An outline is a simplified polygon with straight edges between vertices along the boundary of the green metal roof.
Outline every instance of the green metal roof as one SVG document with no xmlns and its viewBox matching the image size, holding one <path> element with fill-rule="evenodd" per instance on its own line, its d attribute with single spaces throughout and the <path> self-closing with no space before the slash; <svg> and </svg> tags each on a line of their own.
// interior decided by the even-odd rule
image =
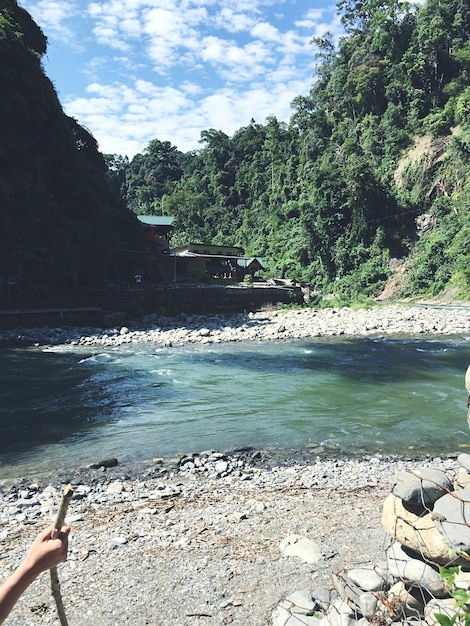
<svg viewBox="0 0 470 626">
<path fill-rule="evenodd" d="M 138 215 L 137 218 L 144 224 L 154 226 L 172 226 L 175 218 L 172 216 L 166 216 L 144 215 Z"/>
<path fill-rule="evenodd" d="M 256 261 L 259 265 L 261 269 L 267 269 L 267 268 L 262 259 L 263 258 L 257 257 L 252 257 L 250 258 L 238 258 L 237 260 L 237 264 L 241 267 L 243 267 L 247 269 Z"/>
</svg>

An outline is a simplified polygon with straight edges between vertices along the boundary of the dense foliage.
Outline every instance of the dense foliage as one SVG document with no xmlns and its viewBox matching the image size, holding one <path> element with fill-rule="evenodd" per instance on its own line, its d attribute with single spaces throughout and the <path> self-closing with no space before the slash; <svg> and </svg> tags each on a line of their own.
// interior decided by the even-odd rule
<svg viewBox="0 0 470 626">
<path fill-rule="evenodd" d="M 26 11 L 17 6 L 16 0 L 0 1 L 0 273 L 0 294 L 10 280 L 19 284 L 23 293 L 42 293 L 124 280 L 142 265 L 140 230 L 134 213 L 170 214 L 176 217 L 172 243 L 209 242 L 242 246 L 248 255 L 262 256 L 269 269 L 265 275 L 300 279 L 348 301 L 378 294 L 396 267 L 406 268 L 402 294 L 437 294 L 454 286 L 461 296 L 470 297 L 470 172 L 470 10 L 467 0 L 428 0 L 418 6 L 397 0 L 339 0 L 338 7 L 345 33 L 336 48 L 329 33 L 311 43 L 318 66 L 309 93 L 295 98 L 289 124 L 270 117 L 262 124 L 253 120 L 230 137 L 220 130 L 208 129 L 201 133 L 201 149 L 184 154 L 168 141 L 152 140 L 144 152 L 132 158 L 100 154 L 92 135 L 63 112 L 54 89 L 40 65 L 48 41 Z"/>
<path fill-rule="evenodd" d="M 121 251 L 138 249 L 141 245 L 141 234 L 137 219 L 110 190 L 104 158 L 98 151 L 95 139 L 73 119 L 64 114 L 54 89 L 42 70 L 41 59 L 46 50 L 46 37 L 24 9 L 17 6 L 15 0 L 1 0 L 0 5 L 0 82 L 2 90 L 0 101 L 0 272 L 1 296 L 10 283 L 16 285 L 25 298 L 75 290 L 80 286 L 102 285 L 106 281 L 123 275 L 133 262 L 133 254 Z"/>
<path fill-rule="evenodd" d="M 318 67 L 310 93 L 295 99 L 289 125 L 270 117 L 263 125 L 253 121 L 230 137 L 212 128 L 201 133 L 201 150 L 183 154 L 168 142 L 153 140 L 144 152 L 130 160 L 108 155 L 113 186 L 135 213 L 173 214 L 177 219 L 172 244 L 197 241 L 242 245 L 248 254 L 264 256 L 271 275 L 301 279 L 348 299 L 378 294 L 390 275 L 392 258 L 407 259 L 407 293 L 437 293 L 455 285 L 465 297 L 470 294 L 469 219 L 470 179 L 468 170 L 470 143 L 470 12 L 467 0 L 431 0 L 416 6 L 395 0 L 340 0 L 338 6 L 345 32 L 336 50 L 329 35 L 312 41 Z M 417 232 L 416 218 L 424 213 L 429 216 L 427 232 Z"/>
</svg>

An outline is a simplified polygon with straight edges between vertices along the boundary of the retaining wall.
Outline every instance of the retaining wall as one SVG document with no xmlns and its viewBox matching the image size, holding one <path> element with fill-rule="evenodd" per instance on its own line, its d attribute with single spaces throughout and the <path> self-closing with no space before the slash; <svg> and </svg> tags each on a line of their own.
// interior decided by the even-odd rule
<svg viewBox="0 0 470 626">
<path fill-rule="evenodd" d="M 194 286 L 190 287 L 173 287 L 154 289 L 100 290 L 85 293 L 85 299 L 91 307 L 72 308 L 22 309 L 0 311 L 0 330 L 19 327 L 64 326 L 99 326 L 114 325 L 118 321 L 124 323 L 127 317 L 136 318 L 142 315 L 154 312 L 169 315 L 181 313 L 194 314 L 216 314 L 254 311 L 268 305 L 285 304 L 301 304 L 304 300 L 301 289 L 272 286 L 262 286 L 250 287 L 241 286 L 205 287 Z"/>
</svg>

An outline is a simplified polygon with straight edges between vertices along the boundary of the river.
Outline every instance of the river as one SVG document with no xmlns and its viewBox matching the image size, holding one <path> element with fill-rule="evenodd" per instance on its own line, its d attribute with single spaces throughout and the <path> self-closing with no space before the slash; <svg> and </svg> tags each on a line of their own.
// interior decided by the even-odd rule
<svg viewBox="0 0 470 626">
<path fill-rule="evenodd" d="M 402 338 L 322 339 L 283 342 L 237 343 L 164 348 L 149 344 L 115 348 L 100 352 L 68 345 L 54 347 L 5 349 L 0 352 L 0 478 L 21 477 L 62 468 L 70 469 L 108 457 L 116 457 L 122 462 L 211 449 L 228 450 L 242 446 L 273 450 L 302 451 L 317 454 L 372 454 L 437 455 L 463 451 L 470 446 L 466 417 L 465 371 L 468 365 L 469 340 L 461 337 Z"/>
</svg>

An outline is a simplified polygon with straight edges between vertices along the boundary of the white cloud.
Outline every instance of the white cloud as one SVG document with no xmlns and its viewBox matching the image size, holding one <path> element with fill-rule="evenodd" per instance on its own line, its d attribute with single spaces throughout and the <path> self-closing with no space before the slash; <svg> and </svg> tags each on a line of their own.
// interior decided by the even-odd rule
<svg viewBox="0 0 470 626">
<path fill-rule="evenodd" d="M 309 31 L 309 38 L 310 40 L 315 37 L 321 37 L 328 32 L 333 36 L 333 41 L 337 43 L 340 37 L 345 33 L 342 25 L 340 16 L 333 10 L 327 10 L 323 8 L 316 9 L 311 9 L 306 12 L 302 19 L 295 22 L 295 27 Z"/>
<path fill-rule="evenodd" d="M 242 13 L 237 6 L 237 11 L 235 11 L 231 8 L 223 8 L 215 15 L 214 24 L 217 28 L 223 29 L 230 33 L 233 33 L 245 31 L 249 31 L 253 25 L 254 17 L 247 13 Z"/>
<path fill-rule="evenodd" d="M 190 82 L 183 82 L 180 87 L 181 87 L 182 91 L 192 96 L 195 96 L 201 94 L 203 90 L 202 90 L 201 86 L 196 83 L 192 82 L 188 81 Z"/>
<path fill-rule="evenodd" d="M 222 39 L 211 36 L 203 39 L 199 53 L 202 61 L 210 63 L 212 66 L 217 67 L 220 74 L 223 78 L 232 82 L 237 82 L 251 80 L 257 76 L 264 73 L 266 69 L 266 64 L 271 64 L 275 59 L 268 48 L 258 41 L 249 43 L 242 47 L 238 46 L 235 42 Z"/>
<path fill-rule="evenodd" d="M 57 86 L 65 110 L 93 133 L 102 151 L 131 156 L 145 148 L 152 139 L 168 140 L 183 151 L 197 148 L 201 130 L 212 128 L 231 134 L 254 118 L 262 124 L 269 114 L 287 122 L 291 114 L 290 103 L 298 95 L 307 93 L 311 85 L 315 58 L 310 40 L 327 32 L 340 33 L 340 20 L 324 7 L 327 0 L 316 0 L 319 8 L 298 9 L 304 0 L 186 0 L 95 0 L 83 8 L 79 0 L 26 0 L 36 21 L 42 26 L 51 44 L 87 40 L 81 51 L 78 71 L 89 80 L 85 92 L 79 82 L 70 79 L 66 90 L 54 75 L 49 76 Z"/>
<path fill-rule="evenodd" d="M 71 100 L 64 103 L 67 113 L 79 119 L 99 140 L 100 149 L 104 152 L 132 156 L 137 152 L 142 152 L 151 139 L 168 140 L 180 150 L 189 151 L 199 147 L 198 142 L 202 129 L 215 128 L 231 135 L 238 129 L 248 124 L 252 118 L 262 124 L 269 115 L 275 115 L 281 120 L 288 120 L 291 113 L 290 104 L 294 96 L 306 91 L 308 85 L 301 80 L 294 80 L 269 86 L 263 85 L 242 90 L 231 88 L 223 88 L 196 100 L 191 98 L 191 88 L 183 90 L 166 87 L 162 88 L 146 81 L 139 80 L 131 87 L 124 85 L 102 85 L 95 83 L 88 87 L 89 97 Z"/>
<path fill-rule="evenodd" d="M 91 3 L 88 7 L 88 14 L 95 22 L 93 32 L 97 40 L 100 44 L 107 45 L 113 48 L 124 50 L 128 50 L 129 46 L 124 37 L 138 37 L 140 33 L 140 26 L 139 21 L 135 15 L 128 13 L 125 3 L 114 0 L 110 4 Z"/>
<path fill-rule="evenodd" d="M 72 26 L 67 24 L 70 20 L 79 15 L 79 10 L 76 1 L 50 0 L 39 0 L 35 2 L 31 0 L 27 0 L 20 4 L 29 12 L 40 26 L 49 40 L 54 39 L 55 41 L 65 43 L 76 50 L 82 47 L 76 35 Z"/>
<path fill-rule="evenodd" d="M 298 20 L 294 23 L 298 26 L 309 28 L 316 25 L 317 23 L 321 22 L 323 16 L 325 12 L 325 9 L 319 8 L 309 9 L 305 14 L 303 20 Z"/>
<path fill-rule="evenodd" d="M 156 8 L 145 12 L 143 22 L 143 32 L 148 38 L 147 48 L 150 59 L 155 65 L 156 72 L 163 68 L 168 68 L 180 64 L 183 58 L 187 57 L 187 52 L 198 48 L 199 35 L 193 26 L 197 26 L 208 18 L 205 8 L 194 10 L 184 14 L 179 11 Z"/>
<path fill-rule="evenodd" d="M 281 37 L 278 29 L 272 25 L 266 22 L 259 22 L 253 26 L 250 33 L 253 37 L 257 37 L 265 41 L 278 42 L 280 41 Z"/>
</svg>

